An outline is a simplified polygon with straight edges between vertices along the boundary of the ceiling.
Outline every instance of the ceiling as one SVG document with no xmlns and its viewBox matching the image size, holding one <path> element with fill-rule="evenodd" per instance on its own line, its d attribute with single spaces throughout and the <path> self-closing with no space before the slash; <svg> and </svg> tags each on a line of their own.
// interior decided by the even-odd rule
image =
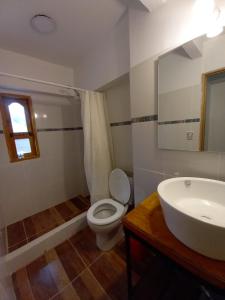
<svg viewBox="0 0 225 300">
<path fill-rule="evenodd" d="M 103 37 L 110 32 L 127 10 L 128 5 L 138 3 L 147 9 L 152 10 L 167 0 L 0 0 L 0 48 L 6 49 L 35 57 L 55 63 L 67 66 L 75 66 L 83 55 L 90 50 L 93 45 L 97 43 Z M 34 31 L 30 24 L 31 18 L 37 14 L 45 14 L 53 18 L 57 25 L 56 32 L 49 34 L 40 34 Z"/>
<path fill-rule="evenodd" d="M 95 43 L 111 30 L 126 11 L 127 8 L 125 0 L 0 0 L 0 48 L 14 51 L 67 66 L 75 66 L 80 57 Z M 55 32 L 51 34 L 40 34 L 34 31 L 30 25 L 30 19 L 36 14 L 46 14 L 53 18 L 57 24 L 57 28 Z"/>
</svg>

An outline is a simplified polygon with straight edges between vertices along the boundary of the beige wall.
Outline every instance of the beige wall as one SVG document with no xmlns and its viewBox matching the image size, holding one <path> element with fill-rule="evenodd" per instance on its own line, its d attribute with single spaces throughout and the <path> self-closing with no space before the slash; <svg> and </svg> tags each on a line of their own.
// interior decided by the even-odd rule
<svg viewBox="0 0 225 300">
<path fill-rule="evenodd" d="M 169 49 L 174 48 L 185 42 L 186 34 L 191 27 L 192 18 L 186 18 L 190 11 L 193 7 L 190 1 L 171 1 L 154 13 L 149 15 L 133 10 L 130 15 L 130 36 L 131 58 L 132 67 L 130 72 L 131 98 L 131 117 L 137 117 L 158 114 L 157 101 L 157 56 Z M 136 203 L 142 200 L 148 195 L 157 189 L 158 184 L 164 179 L 176 176 L 193 176 L 213 178 L 223 180 L 225 179 L 225 153 L 209 153 L 178 151 L 158 150 L 157 125 L 157 121 L 149 121 L 132 124 L 133 165 L 134 172 L 135 194 L 135 199 Z M 162 24 L 170 24 L 166 27 L 162 29 Z M 164 22 L 159 26 L 162 16 Z M 179 12 L 182 6 L 183 10 Z M 175 18 L 175 15 L 180 17 Z M 192 33 L 197 33 L 197 30 Z"/>
<path fill-rule="evenodd" d="M 38 132 L 38 140 L 40 148 L 40 158 L 16 163 L 10 163 L 5 141 L 4 134 L 0 134 L 0 203 L 4 217 L 5 225 L 10 224 L 79 194 L 86 192 L 85 180 L 83 164 L 83 134 L 82 130 L 72 130 L 64 131 L 55 129 L 71 128 L 81 126 L 80 103 L 72 97 L 68 98 L 54 95 L 60 91 L 50 89 L 45 86 L 45 93 L 31 93 L 27 91 L 22 93 L 32 96 L 34 112 L 38 115 L 36 122 L 37 129 L 53 129 L 53 131 L 48 131 Z M 46 80 L 71 84 L 73 83 L 73 70 L 55 65 L 19 54 L 0 50 L 0 69 L 6 71 L 13 73 Z M 7 86 L 25 87 L 32 90 L 39 89 L 40 92 L 43 87 L 36 84 L 27 85 L 19 80 L 7 80 Z M 2 123 L 0 119 L 0 130 L 2 130 Z M 21 92 L 9 90 L 11 92 L 19 93 Z"/>
<path fill-rule="evenodd" d="M 109 120 L 112 125 L 119 122 L 129 121 L 131 120 L 130 109 L 130 89 L 129 78 L 130 77 L 126 76 L 121 79 L 113 83 L 113 85 L 105 90 L 108 110 Z M 111 130 L 113 143 L 113 147 L 115 159 L 115 166 L 129 172 L 133 171 L 132 170 L 132 158 L 131 125 L 124 125 L 122 124 L 118 126 L 111 126 Z"/>
</svg>

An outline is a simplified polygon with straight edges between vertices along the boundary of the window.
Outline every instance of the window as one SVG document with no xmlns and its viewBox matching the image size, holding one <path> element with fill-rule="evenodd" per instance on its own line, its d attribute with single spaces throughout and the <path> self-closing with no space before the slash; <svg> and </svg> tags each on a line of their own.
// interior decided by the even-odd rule
<svg viewBox="0 0 225 300">
<path fill-rule="evenodd" d="M 35 126 L 35 120 L 32 108 L 31 98 L 29 96 L 25 96 L 9 94 L 0 94 L 0 105 L 2 116 L 3 123 L 3 127 L 9 154 L 10 160 L 12 162 L 20 161 L 39 157 L 39 150 L 36 131 Z"/>
</svg>

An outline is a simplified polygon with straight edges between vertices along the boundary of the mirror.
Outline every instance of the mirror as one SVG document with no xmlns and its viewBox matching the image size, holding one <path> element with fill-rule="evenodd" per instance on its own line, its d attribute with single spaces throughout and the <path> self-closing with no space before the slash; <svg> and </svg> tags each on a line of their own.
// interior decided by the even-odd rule
<svg viewBox="0 0 225 300">
<path fill-rule="evenodd" d="M 195 39 L 159 57 L 158 66 L 158 147 L 161 149 L 194 151 L 208 151 L 225 152 L 225 134 L 224 130 L 225 110 L 225 34 L 219 36 L 212 39 L 203 36 Z"/>
</svg>

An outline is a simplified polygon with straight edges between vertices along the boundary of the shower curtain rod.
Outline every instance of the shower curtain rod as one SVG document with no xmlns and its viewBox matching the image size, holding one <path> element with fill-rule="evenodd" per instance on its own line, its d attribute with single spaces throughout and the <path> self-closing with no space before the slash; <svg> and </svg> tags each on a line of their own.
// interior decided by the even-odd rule
<svg viewBox="0 0 225 300">
<path fill-rule="evenodd" d="M 60 84 L 59 84 L 52 82 L 45 81 L 37 79 L 26 77 L 18 75 L 16 75 L 8 73 L 0 72 L 0 76 L 3 76 L 13 78 L 20 79 L 26 81 L 34 82 L 36 83 L 40 83 L 46 85 L 58 87 L 74 90 L 77 94 L 77 96 L 80 96 L 79 92 L 86 91 L 86 90 L 79 88 L 71 86 Z"/>
</svg>

